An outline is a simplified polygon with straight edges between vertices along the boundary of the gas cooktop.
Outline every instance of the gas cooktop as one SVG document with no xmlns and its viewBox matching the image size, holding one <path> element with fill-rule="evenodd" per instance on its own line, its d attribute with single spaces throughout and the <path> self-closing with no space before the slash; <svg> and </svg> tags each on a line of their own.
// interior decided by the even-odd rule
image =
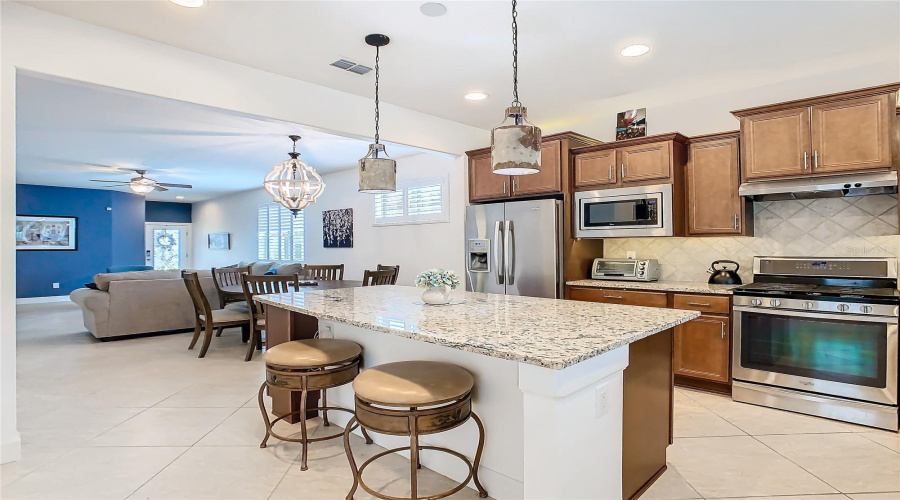
<svg viewBox="0 0 900 500">
<path fill-rule="evenodd" d="M 806 284 L 788 283 L 773 283 L 757 282 L 737 287 L 732 291 L 737 294 L 748 295 L 756 295 L 760 294 L 769 295 L 816 297 L 877 298 L 894 298 L 900 300 L 900 291 L 895 287 L 862 287 Z"/>
</svg>

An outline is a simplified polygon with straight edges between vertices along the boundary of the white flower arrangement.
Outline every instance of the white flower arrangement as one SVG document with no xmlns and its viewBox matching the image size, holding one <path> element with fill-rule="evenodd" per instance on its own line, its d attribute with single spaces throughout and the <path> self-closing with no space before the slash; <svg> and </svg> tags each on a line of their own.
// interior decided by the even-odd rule
<svg viewBox="0 0 900 500">
<path fill-rule="evenodd" d="M 461 283 L 460 279 L 454 271 L 441 269 L 429 269 L 418 274 L 415 283 L 417 287 L 429 287 L 448 286 L 454 289 L 458 287 Z"/>
</svg>

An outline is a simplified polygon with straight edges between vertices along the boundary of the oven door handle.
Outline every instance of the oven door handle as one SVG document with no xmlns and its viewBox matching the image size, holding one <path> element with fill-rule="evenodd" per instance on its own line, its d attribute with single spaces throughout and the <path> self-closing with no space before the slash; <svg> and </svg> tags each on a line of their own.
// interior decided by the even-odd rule
<svg viewBox="0 0 900 500">
<path fill-rule="evenodd" d="M 894 316 L 877 316 L 861 314 L 842 314 L 800 311 L 783 309 L 771 309 L 743 306 L 734 306 L 732 311 L 739 312 L 746 312 L 778 316 L 783 316 L 818 319 L 857 321 L 872 323 L 878 323 L 893 324 L 898 322 L 898 317 Z"/>
</svg>

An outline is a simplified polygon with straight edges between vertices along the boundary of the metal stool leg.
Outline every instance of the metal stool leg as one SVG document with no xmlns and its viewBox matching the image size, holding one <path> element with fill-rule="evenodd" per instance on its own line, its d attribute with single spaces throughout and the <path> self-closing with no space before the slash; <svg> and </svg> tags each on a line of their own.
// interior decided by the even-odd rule
<svg viewBox="0 0 900 500">
<path fill-rule="evenodd" d="M 420 467 L 418 466 L 419 462 L 418 435 L 417 420 L 414 414 L 409 417 L 410 421 L 410 470 L 411 492 L 411 496 L 410 498 L 414 500 L 418 498 L 417 471 Z"/>
<path fill-rule="evenodd" d="M 346 453 L 353 477 L 353 484 L 349 492 L 346 497 L 346 500 L 353 500 L 353 496 L 358 487 L 358 477 L 359 473 L 357 467 L 350 445 L 350 435 L 353 424 L 358 421 L 354 415 L 348 422 L 345 428 L 343 439 L 344 443 L 345 453 Z M 365 432 L 362 426 L 359 427 Z"/>
<path fill-rule="evenodd" d="M 479 496 L 482 498 L 486 498 L 488 494 L 486 490 L 479 481 L 478 472 L 484 445 L 485 433 L 483 424 L 479 417 L 472 411 L 471 416 L 475 421 L 479 430 L 479 440 L 473 465 L 473 480 L 479 492 Z"/>
<path fill-rule="evenodd" d="M 300 412 L 302 445 L 301 464 L 301 471 L 305 471 L 308 470 L 307 464 L 308 448 L 307 423 L 306 419 L 307 397 L 308 393 L 307 386 L 307 381 L 304 376 L 302 386 Z"/>
<path fill-rule="evenodd" d="M 326 409 L 322 410 L 323 416 L 323 425 L 327 427 L 331 425 L 328 418 L 328 410 Z M 327 390 L 321 390 L 321 394 L 322 402 L 320 406 L 327 407 Z"/>
<path fill-rule="evenodd" d="M 266 434 L 261 444 L 260 443 L 260 448 L 266 448 L 267 441 L 271 434 L 271 423 L 268 416 L 264 403 L 264 393 L 267 383 L 264 381 L 259 390 L 258 395 L 258 400 L 260 411 L 261 411 L 266 429 Z"/>
</svg>

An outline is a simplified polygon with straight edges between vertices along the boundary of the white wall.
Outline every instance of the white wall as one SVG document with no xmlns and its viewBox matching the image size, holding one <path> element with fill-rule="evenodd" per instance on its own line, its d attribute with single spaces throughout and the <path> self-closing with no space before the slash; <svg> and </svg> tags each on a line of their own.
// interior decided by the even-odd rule
<svg viewBox="0 0 900 500">
<path fill-rule="evenodd" d="M 15 263 L 14 234 L 15 198 L 15 77 L 17 70 L 95 84 L 295 123 L 350 137 L 368 137 L 371 133 L 373 100 L 212 58 L 51 14 L 21 4 L 0 1 L 0 127 L 0 281 L 0 379 L 3 387 L 0 396 L 0 462 L 19 459 L 20 441 L 16 432 Z M 485 145 L 486 131 L 382 102 L 381 122 L 384 140 L 457 155 Z"/>
<path fill-rule="evenodd" d="M 398 159 L 398 183 L 416 179 L 449 176 L 450 220 L 446 223 L 388 226 L 373 226 L 373 195 L 358 193 L 358 174 L 355 168 L 323 175 L 327 188 L 317 202 L 304 210 L 306 229 L 306 262 L 312 264 L 345 264 L 345 279 L 361 279 L 364 269 L 375 269 L 377 264 L 401 265 L 399 284 L 412 285 L 417 272 L 434 267 L 442 267 L 462 272 L 464 265 L 463 239 L 466 192 L 466 158 L 431 154 L 421 154 Z M 273 200 L 260 188 L 194 204 L 192 217 L 194 229 L 195 267 L 202 268 L 231 264 L 244 260 L 256 260 L 256 217 L 258 204 Z M 322 238 L 322 210 L 354 208 L 354 248 L 324 248 Z M 212 232 L 230 232 L 232 236 L 232 251 L 208 251 L 206 243 L 207 234 Z"/>
</svg>

